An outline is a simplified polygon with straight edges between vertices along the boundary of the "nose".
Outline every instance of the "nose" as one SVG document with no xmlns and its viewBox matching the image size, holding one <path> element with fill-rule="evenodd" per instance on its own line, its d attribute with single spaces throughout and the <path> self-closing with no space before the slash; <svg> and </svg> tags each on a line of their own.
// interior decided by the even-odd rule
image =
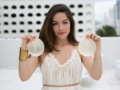
<svg viewBox="0 0 120 90">
<path fill-rule="evenodd" d="M 59 24 L 59 29 L 60 31 L 63 30 L 63 25 L 61 24 Z"/>
</svg>

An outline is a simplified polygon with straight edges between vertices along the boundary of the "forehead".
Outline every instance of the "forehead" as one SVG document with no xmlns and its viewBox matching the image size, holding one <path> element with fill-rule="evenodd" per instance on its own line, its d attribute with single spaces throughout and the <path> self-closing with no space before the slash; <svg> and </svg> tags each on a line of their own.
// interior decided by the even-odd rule
<svg viewBox="0 0 120 90">
<path fill-rule="evenodd" d="M 61 12 L 56 13 L 53 17 L 53 21 L 61 21 L 62 19 L 62 21 L 66 19 L 68 19 L 68 18 L 65 13 Z"/>
</svg>

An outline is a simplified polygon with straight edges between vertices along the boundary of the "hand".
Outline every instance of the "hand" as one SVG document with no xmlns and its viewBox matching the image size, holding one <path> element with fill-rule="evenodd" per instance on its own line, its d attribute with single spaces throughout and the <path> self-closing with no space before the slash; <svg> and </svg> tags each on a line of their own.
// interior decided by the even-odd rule
<svg viewBox="0 0 120 90">
<path fill-rule="evenodd" d="M 34 34 L 30 33 L 26 35 L 21 37 L 22 41 L 22 44 L 21 49 L 26 50 L 27 50 L 27 44 L 33 39 L 37 39 L 37 38 Z"/>
<path fill-rule="evenodd" d="M 100 36 L 97 35 L 91 32 L 92 33 L 88 33 L 85 37 L 87 39 L 91 38 L 93 41 L 94 39 L 94 41 L 96 44 L 96 48 L 102 47 L 101 46 L 101 40 Z"/>
</svg>

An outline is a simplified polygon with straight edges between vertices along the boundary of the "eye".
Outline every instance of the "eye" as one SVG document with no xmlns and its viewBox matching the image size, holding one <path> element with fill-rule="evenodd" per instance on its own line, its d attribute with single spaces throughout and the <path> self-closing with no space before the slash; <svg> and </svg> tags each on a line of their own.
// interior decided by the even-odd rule
<svg viewBox="0 0 120 90">
<path fill-rule="evenodd" d="M 64 22 L 64 24 L 67 24 L 69 22 Z M 58 24 L 56 23 L 52 24 L 54 25 Z"/>
<path fill-rule="evenodd" d="M 64 22 L 64 24 L 67 24 L 69 22 Z"/>
<path fill-rule="evenodd" d="M 52 24 L 54 25 L 58 24 L 56 23 Z"/>
</svg>

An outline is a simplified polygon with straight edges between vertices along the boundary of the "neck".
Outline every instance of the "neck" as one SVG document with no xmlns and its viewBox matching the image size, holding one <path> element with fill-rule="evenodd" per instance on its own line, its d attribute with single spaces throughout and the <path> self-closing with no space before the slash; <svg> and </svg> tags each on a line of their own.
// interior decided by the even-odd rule
<svg viewBox="0 0 120 90">
<path fill-rule="evenodd" d="M 57 40 L 57 43 L 55 45 L 63 46 L 69 44 L 69 43 L 68 39 L 60 40 L 61 39 Z"/>
</svg>

